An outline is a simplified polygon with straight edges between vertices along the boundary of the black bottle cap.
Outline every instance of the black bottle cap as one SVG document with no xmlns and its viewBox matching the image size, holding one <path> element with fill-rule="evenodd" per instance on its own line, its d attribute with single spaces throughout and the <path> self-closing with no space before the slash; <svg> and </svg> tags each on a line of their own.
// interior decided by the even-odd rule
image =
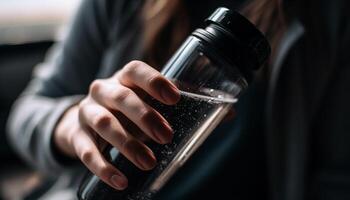
<svg viewBox="0 0 350 200">
<path fill-rule="evenodd" d="M 206 19 L 206 23 L 209 25 L 215 25 L 222 28 L 225 33 L 230 35 L 240 47 L 244 49 L 244 51 L 240 51 L 240 53 L 244 52 L 248 55 L 243 55 L 244 59 L 249 59 L 250 64 L 245 66 L 251 68 L 248 70 L 255 70 L 259 68 L 267 59 L 271 53 L 271 49 L 269 43 L 263 34 L 248 20 L 237 12 L 228 9 L 223 7 L 219 7 L 209 18 Z"/>
</svg>

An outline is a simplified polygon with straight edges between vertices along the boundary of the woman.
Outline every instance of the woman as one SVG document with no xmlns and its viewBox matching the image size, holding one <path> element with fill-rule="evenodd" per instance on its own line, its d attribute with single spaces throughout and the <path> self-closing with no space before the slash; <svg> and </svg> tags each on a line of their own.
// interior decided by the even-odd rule
<svg viewBox="0 0 350 200">
<path fill-rule="evenodd" d="M 248 199 L 266 198 L 285 199 L 319 198 L 325 190 L 330 198 L 340 197 L 323 183 L 334 183 L 322 179 L 334 162 L 332 155 L 334 149 L 327 138 L 326 130 L 337 129 L 339 133 L 332 136 L 333 141 L 338 141 L 350 129 L 343 118 L 334 123 L 321 123 L 323 119 L 314 118 L 328 112 L 332 116 L 340 109 L 333 104 L 325 109 L 321 96 L 326 87 L 340 88 L 344 83 L 329 86 L 329 71 L 334 72 L 331 77 L 339 75 L 339 70 L 333 70 L 334 61 L 344 62 L 342 66 L 349 66 L 340 50 L 342 42 L 348 42 L 349 20 L 343 16 L 346 1 L 318 1 L 314 3 L 293 2 L 277 0 L 258 0 L 244 6 L 240 2 L 231 0 L 207 1 L 185 1 L 175 0 L 163 1 L 85 0 L 66 40 L 51 60 L 35 71 L 35 76 L 30 85 L 16 103 L 9 124 L 10 139 L 20 154 L 36 167 L 50 175 L 60 176 L 59 181 L 66 173 L 70 179 L 69 187 L 76 191 L 76 177 L 81 177 L 79 160 L 106 183 L 118 190 L 126 189 L 128 183 L 127 178 L 116 168 L 110 165 L 101 155 L 100 151 L 107 142 L 117 148 L 132 162 L 141 169 L 148 170 L 154 167 L 156 160 L 152 152 L 141 140 L 146 137 L 162 144 L 169 142 L 173 136 L 171 128 L 159 113 L 143 102 L 142 95 L 146 93 L 166 104 L 175 104 L 179 99 L 179 90 L 157 72 L 192 29 L 198 26 L 216 7 L 225 6 L 234 9 L 242 6 L 242 12 L 267 34 L 273 46 L 273 55 L 269 65 L 261 72 L 237 108 L 237 120 L 217 129 L 225 133 L 211 139 L 178 174 L 160 194 L 160 198 L 171 197 L 175 199 L 214 195 L 218 198 L 227 196 Z M 328 157 L 316 156 L 322 145 L 329 147 L 325 153 Z M 347 161 L 341 158 L 340 168 L 348 174 Z M 313 67 L 316 63 L 321 74 L 315 75 Z M 349 95 L 339 92 L 340 98 L 349 99 Z M 327 26 L 340 23 L 345 29 L 334 27 Z M 233 132 L 240 133 L 240 138 L 232 138 Z M 348 182 L 337 181 L 338 185 L 345 186 Z M 228 179 L 231 184 L 224 184 Z M 315 140 L 307 140 L 312 136 Z M 314 81 L 309 81 L 311 75 Z"/>
</svg>

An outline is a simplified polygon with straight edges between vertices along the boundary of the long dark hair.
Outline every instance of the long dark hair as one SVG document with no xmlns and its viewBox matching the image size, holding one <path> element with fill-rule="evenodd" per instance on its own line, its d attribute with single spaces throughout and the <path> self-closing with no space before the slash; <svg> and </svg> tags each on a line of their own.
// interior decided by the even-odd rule
<svg viewBox="0 0 350 200">
<path fill-rule="evenodd" d="M 144 54 L 146 62 L 158 69 L 161 67 L 177 48 L 189 33 L 188 14 L 182 0 L 146 0 L 143 11 L 144 27 Z M 240 8 L 240 12 L 244 15 L 260 29 L 268 38 L 272 47 L 272 59 L 278 44 L 286 28 L 287 24 L 282 5 L 282 0 L 251 0 Z"/>
<path fill-rule="evenodd" d="M 189 22 L 187 12 L 182 0 L 146 0 L 143 11 L 144 27 L 144 38 L 143 43 L 145 60 L 152 66 L 158 69 L 160 69 L 177 48 L 186 37 L 189 33 Z"/>
</svg>

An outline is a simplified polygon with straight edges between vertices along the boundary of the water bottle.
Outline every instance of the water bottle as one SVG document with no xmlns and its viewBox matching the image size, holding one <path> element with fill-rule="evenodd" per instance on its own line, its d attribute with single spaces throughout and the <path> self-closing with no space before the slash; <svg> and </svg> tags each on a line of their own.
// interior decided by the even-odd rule
<svg viewBox="0 0 350 200">
<path fill-rule="evenodd" d="M 181 99 L 177 104 L 171 106 L 163 104 L 156 100 L 150 98 L 147 102 L 167 119 L 175 133 L 171 143 L 163 145 L 152 143 L 148 144 L 157 158 L 158 162 L 155 168 L 149 171 L 142 171 L 129 161 L 113 147 L 108 147 L 105 154 L 106 158 L 129 178 L 128 188 L 122 191 L 115 190 L 103 182 L 96 176 L 90 172 L 84 178 L 78 191 L 79 200 L 125 200 L 149 200 L 158 192 L 201 145 L 215 128 L 223 119 L 238 99 L 239 95 L 247 88 L 252 76 L 253 71 L 258 69 L 266 60 L 270 53 L 270 47 L 265 37 L 245 18 L 238 13 L 225 8 L 218 8 L 206 21 L 206 28 L 195 30 L 185 41 L 165 66 L 161 72 L 165 77 L 173 82 L 180 89 Z"/>
</svg>

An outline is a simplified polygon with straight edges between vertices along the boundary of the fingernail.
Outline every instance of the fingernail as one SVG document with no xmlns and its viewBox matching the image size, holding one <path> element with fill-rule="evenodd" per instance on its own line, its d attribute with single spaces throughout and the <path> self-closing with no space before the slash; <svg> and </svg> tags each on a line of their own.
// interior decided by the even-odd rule
<svg viewBox="0 0 350 200">
<path fill-rule="evenodd" d="M 176 103 L 176 102 L 180 97 L 178 90 L 178 89 L 171 85 L 167 84 L 162 87 L 161 93 L 163 100 L 169 103 Z"/>
<path fill-rule="evenodd" d="M 112 184 L 117 188 L 117 189 L 122 190 L 126 188 L 128 184 L 128 182 L 126 178 L 121 176 L 117 174 L 116 174 L 112 176 L 111 179 Z"/>
<path fill-rule="evenodd" d="M 138 163 L 142 166 L 143 169 L 148 170 L 153 169 L 156 164 L 156 157 L 155 159 L 154 155 L 146 153 L 141 153 L 143 154 L 138 153 L 140 154 L 137 154 L 136 158 Z"/>
<path fill-rule="evenodd" d="M 171 127 L 165 123 L 161 122 L 160 124 L 154 126 L 153 128 L 153 132 L 155 136 L 161 144 L 165 144 L 170 142 L 172 139 L 173 135 Z"/>
</svg>

